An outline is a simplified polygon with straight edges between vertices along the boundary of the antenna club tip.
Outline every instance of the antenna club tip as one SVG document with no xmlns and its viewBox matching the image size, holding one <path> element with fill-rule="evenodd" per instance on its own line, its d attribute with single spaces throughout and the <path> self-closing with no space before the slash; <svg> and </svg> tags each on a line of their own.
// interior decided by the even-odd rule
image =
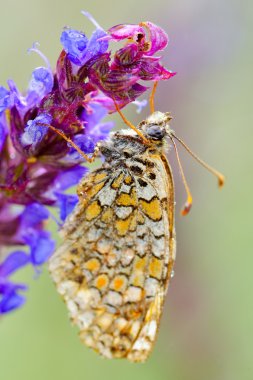
<svg viewBox="0 0 253 380">
<path fill-rule="evenodd" d="M 219 188 L 222 188 L 224 186 L 225 182 L 225 176 L 221 175 L 220 175 L 218 179 L 218 184 Z"/>
<path fill-rule="evenodd" d="M 191 209 L 192 205 L 192 203 L 188 203 L 188 201 L 184 206 L 184 207 L 181 211 L 181 215 L 184 216 L 188 215 Z"/>
</svg>

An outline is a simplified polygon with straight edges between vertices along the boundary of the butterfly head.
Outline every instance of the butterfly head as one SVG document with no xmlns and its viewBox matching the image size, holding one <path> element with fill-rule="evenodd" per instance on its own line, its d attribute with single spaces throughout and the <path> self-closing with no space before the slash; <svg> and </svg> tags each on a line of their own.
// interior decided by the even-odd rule
<svg viewBox="0 0 253 380">
<path fill-rule="evenodd" d="M 164 113 L 157 111 L 153 113 L 147 118 L 147 119 L 141 122 L 138 126 L 138 127 L 146 138 L 154 143 L 158 143 L 162 141 L 164 137 L 170 133 L 169 121 L 172 119 L 170 113 Z"/>
</svg>

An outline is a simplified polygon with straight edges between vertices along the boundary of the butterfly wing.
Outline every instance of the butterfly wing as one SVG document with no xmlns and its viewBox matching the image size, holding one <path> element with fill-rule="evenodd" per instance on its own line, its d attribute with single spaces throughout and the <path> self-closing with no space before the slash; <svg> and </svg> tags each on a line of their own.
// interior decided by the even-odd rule
<svg viewBox="0 0 253 380">
<path fill-rule="evenodd" d="M 106 357 L 125 357 L 132 361 L 144 361 L 151 351 L 156 335 L 168 282 L 174 259 L 174 196 L 171 172 L 166 159 L 158 155 L 150 158 L 138 161 L 129 169 L 121 167 L 113 170 L 104 168 L 94 171 L 79 185 L 78 192 L 80 199 L 78 206 L 67 222 L 64 229 L 64 243 L 50 259 L 50 270 L 58 290 L 66 303 L 73 323 L 79 327 L 81 340 L 87 345 Z"/>
</svg>

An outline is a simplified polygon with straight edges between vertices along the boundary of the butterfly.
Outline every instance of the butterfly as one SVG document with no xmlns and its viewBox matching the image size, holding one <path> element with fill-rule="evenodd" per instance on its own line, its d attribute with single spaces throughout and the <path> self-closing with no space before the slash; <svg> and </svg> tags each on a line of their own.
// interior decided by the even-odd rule
<svg viewBox="0 0 253 380">
<path fill-rule="evenodd" d="M 174 184 L 171 169 L 166 156 L 166 140 L 170 140 L 175 148 L 188 197 L 182 213 L 187 214 L 192 202 L 191 194 L 183 173 L 175 142 L 175 138 L 190 150 L 174 133 L 169 125 L 171 114 L 154 111 L 153 100 L 154 90 L 151 99 L 151 115 L 136 127 L 127 120 L 116 105 L 118 111 L 127 125 L 131 128 L 113 132 L 108 140 L 100 142 L 97 151 L 104 159 L 102 166 L 83 178 L 77 188 L 79 202 L 75 210 L 68 218 L 63 228 L 63 243 L 50 259 L 49 268 L 57 289 L 67 306 L 72 322 L 79 327 L 81 341 L 106 358 L 125 358 L 134 362 L 144 362 L 151 352 L 157 335 L 166 293 L 172 276 L 176 253 Z M 190 151 L 192 155 L 219 179 L 219 184 L 223 185 L 224 177 L 219 173 L 207 165 Z"/>
</svg>

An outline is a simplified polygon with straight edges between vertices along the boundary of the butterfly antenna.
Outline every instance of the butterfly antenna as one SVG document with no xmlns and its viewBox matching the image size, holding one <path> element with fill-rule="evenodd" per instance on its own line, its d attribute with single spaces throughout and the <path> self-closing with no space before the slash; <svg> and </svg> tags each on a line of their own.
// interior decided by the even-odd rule
<svg viewBox="0 0 253 380">
<path fill-rule="evenodd" d="M 187 196 L 187 200 L 182 210 L 181 209 L 181 214 L 184 216 L 188 214 L 191 208 L 193 201 L 190 189 L 185 176 L 180 159 L 176 144 L 175 143 L 172 137 L 170 137 L 174 147 L 178 163 L 184 186 L 186 191 Z"/>
<path fill-rule="evenodd" d="M 158 83 L 158 81 L 155 81 L 153 86 L 152 91 L 150 95 L 149 101 L 150 105 L 150 110 L 151 114 L 155 112 L 154 101 L 154 99 Z"/>
<path fill-rule="evenodd" d="M 220 188 L 224 185 L 225 179 L 224 175 L 209 165 L 201 159 L 194 153 L 193 153 L 187 145 L 179 138 L 172 132 L 171 135 L 172 136 L 187 150 L 190 155 L 206 169 L 218 179 L 218 185 Z"/>
<path fill-rule="evenodd" d="M 60 136 L 70 145 L 87 161 L 91 163 L 95 159 L 92 157 L 90 157 L 83 152 L 75 143 L 60 130 L 56 128 L 51 125 L 43 123 L 36 122 L 38 123 L 35 124 L 42 126 L 50 128 L 53 131 Z"/>
<path fill-rule="evenodd" d="M 118 105 L 115 100 L 116 99 L 113 99 L 115 106 L 115 107 L 117 111 L 121 117 L 124 123 L 132 129 L 142 138 L 145 143 L 149 143 L 149 142 L 146 138 L 141 132 L 140 130 L 139 130 L 127 119 L 126 118 L 121 111 Z"/>
</svg>

